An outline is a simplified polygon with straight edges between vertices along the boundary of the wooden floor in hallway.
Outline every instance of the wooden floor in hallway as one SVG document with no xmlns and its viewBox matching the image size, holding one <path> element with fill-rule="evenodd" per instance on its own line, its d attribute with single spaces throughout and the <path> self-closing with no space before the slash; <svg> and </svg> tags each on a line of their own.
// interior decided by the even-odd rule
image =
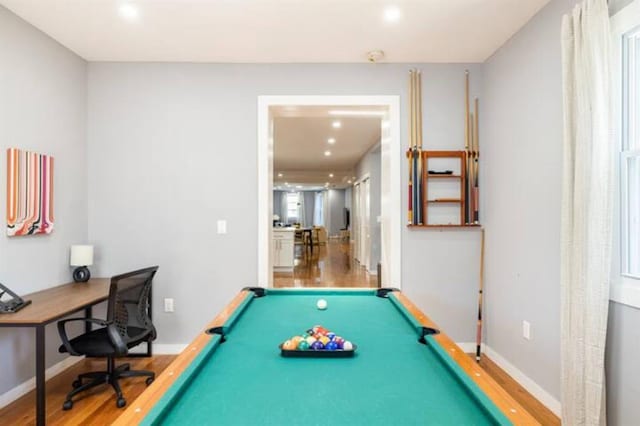
<svg viewBox="0 0 640 426">
<path fill-rule="evenodd" d="M 377 275 L 370 274 L 353 256 L 353 246 L 348 241 L 330 240 L 325 244 L 313 246 L 313 253 L 308 246 L 295 245 L 295 264 L 293 272 L 274 272 L 274 287 L 278 288 L 287 287 L 359 287 L 364 288 L 377 287 Z"/>
</svg>

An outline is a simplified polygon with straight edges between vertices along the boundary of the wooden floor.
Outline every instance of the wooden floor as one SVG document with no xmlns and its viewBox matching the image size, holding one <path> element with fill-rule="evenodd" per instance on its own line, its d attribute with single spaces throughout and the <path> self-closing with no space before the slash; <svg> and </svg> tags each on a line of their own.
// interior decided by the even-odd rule
<svg viewBox="0 0 640 426">
<path fill-rule="evenodd" d="M 111 386 L 104 385 L 97 387 L 78 396 L 74 400 L 74 407 L 68 411 L 62 411 L 62 405 L 68 392 L 72 389 L 71 384 L 79 373 L 91 371 L 100 371 L 106 369 L 106 362 L 102 359 L 85 359 L 58 375 L 47 381 L 47 425 L 94 425 L 99 426 L 111 424 L 124 410 L 117 408 L 115 394 Z M 7 425 L 35 425 L 35 391 L 32 391 L 4 408 L 0 409 L 0 424 Z M 151 358 L 130 358 L 116 363 L 119 365 L 125 362 L 130 363 L 133 370 L 150 370 L 159 373 L 164 370 L 175 357 L 174 355 L 158 355 Z M 123 393 L 128 405 L 146 388 L 144 378 L 128 378 L 120 381 Z"/>
<path fill-rule="evenodd" d="M 71 389 L 71 383 L 80 372 L 104 369 L 104 360 L 83 360 L 47 382 L 47 425 L 107 425 L 114 421 L 124 410 L 116 408 L 114 393 L 110 387 L 101 386 L 76 401 L 72 410 L 64 411 L 61 408 L 67 392 Z M 560 426 L 560 419 L 538 401 L 488 358 L 482 357 L 481 366 L 543 425 Z M 35 425 L 35 391 L 33 391 L 0 410 L 0 424 L 13 425 Z M 165 369 L 176 356 L 170 355 L 157 355 L 151 358 L 136 358 L 129 361 L 134 369 L 146 369 L 153 370 L 158 374 Z M 122 380 L 121 385 L 128 404 L 132 404 L 136 397 L 145 389 L 144 378 L 131 378 Z"/>
<path fill-rule="evenodd" d="M 308 246 L 295 245 L 295 264 L 293 272 L 274 272 L 274 287 L 377 287 L 377 276 L 371 274 L 353 258 L 351 243 L 331 239 L 324 245 L 314 246 L 312 254 Z"/>
<path fill-rule="evenodd" d="M 543 425 L 558 426 L 561 424 L 560 419 L 551 411 L 528 392 L 517 382 L 489 358 L 483 355 L 480 362 L 480 366 L 500 385 L 535 418 Z M 475 353 L 469 355 L 475 358 Z"/>
</svg>

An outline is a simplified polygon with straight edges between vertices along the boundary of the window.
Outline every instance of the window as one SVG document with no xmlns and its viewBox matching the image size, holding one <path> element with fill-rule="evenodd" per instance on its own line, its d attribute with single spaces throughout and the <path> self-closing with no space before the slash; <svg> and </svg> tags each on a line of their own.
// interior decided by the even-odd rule
<svg viewBox="0 0 640 426">
<path fill-rule="evenodd" d="M 290 223 L 299 221 L 299 199 L 300 193 L 287 193 L 286 196 L 287 216 L 289 224 Z"/>
<path fill-rule="evenodd" d="M 611 290 L 611 300 L 640 308 L 640 0 L 635 0 L 612 18 L 612 27 L 616 59 L 614 67 L 615 87 L 617 91 L 615 118 L 620 144 L 618 164 L 619 180 L 619 214 L 617 214 L 619 233 L 617 237 L 615 262 L 613 270 L 614 279 Z"/>
</svg>

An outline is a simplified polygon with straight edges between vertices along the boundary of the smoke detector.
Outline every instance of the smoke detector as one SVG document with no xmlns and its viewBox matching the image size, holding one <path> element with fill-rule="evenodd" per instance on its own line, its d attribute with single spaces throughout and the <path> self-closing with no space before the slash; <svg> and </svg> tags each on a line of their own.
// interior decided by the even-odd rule
<svg viewBox="0 0 640 426">
<path fill-rule="evenodd" d="M 376 63 L 384 58 L 384 51 L 380 50 L 374 50 L 367 52 L 367 60 L 372 63 Z"/>
</svg>

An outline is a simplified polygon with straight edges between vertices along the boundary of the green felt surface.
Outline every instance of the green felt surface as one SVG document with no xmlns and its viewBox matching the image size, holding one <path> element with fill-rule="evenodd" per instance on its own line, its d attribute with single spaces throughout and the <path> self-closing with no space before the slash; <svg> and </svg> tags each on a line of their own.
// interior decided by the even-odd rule
<svg viewBox="0 0 640 426">
<path fill-rule="evenodd" d="M 433 340 L 426 345 L 419 344 L 414 326 L 396 305 L 389 300 L 376 297 L 370 292 L 310 292 L 270 291 L 266 297 L 253 299 L 236 319 L 227 336 L 228 341 L 219 345 L 214 341 L 145 419 L 145 424 L 190 425 L 313 425 L 340 424 L 363 425 L 473 425 L 510 424 L 468 378 L 463 378 Z M 354 358 L 325 359 L 285 358 L 280 356 L 278 345 L 289 337 L 301 333 L 315 324 L 320 324 L 358 345 Z M 315 303 L 321 297 L 328 301 L 328 310 L 316 310 Z"/>
</svg>

